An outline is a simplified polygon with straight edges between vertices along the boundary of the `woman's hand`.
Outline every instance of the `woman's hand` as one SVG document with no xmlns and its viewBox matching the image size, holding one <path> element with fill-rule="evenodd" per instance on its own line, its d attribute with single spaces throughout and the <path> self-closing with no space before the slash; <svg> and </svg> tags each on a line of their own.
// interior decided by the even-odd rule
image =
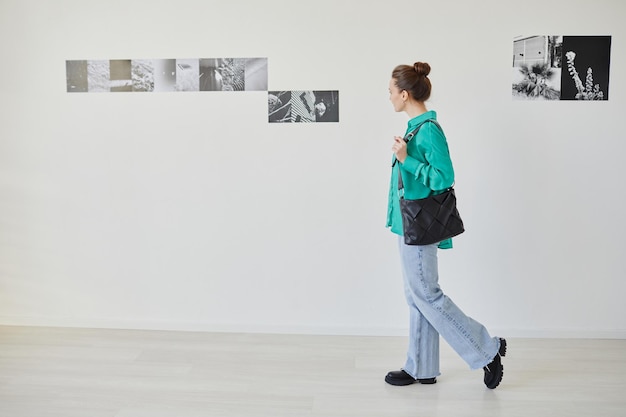
<svg viewBox="0 0 626 417">
<path fill-rule="evenodd" d="M 407 156 L 407 145 L 404 141 L 402 137 L 398 136 L 394 136 L 394 143 L 392 147 L 392 150 L 398 160 L 402 163 L 404 162 Z"/>
</svg>

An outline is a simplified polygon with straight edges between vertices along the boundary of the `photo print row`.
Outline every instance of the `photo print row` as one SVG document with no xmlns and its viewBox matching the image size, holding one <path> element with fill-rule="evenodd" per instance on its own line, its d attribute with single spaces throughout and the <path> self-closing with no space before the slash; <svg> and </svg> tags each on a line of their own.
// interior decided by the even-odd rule
<svg viewBox="0 0 626 417">
<path fill-rule="evenodd" d="M 514 100 L 578 100 L 582 101 L 599 100 L 609 100 L 609 80 L 611 36 L 544 36 L 520 36 L 513 39 L 513 71 L 512 94 Z"/>
<path fill-rule="evenodd" d="M 300 123 L 323 122 L 339 122 L 339 95 L 338 91 L 318 91 L 307 90 L 303 91 L 268 91 L 268 121 L 271 123 Z"/>
<path fill-rule="evenodd" d="M 268 62 L 267 58 L 207 58 L 203 59 L 134 59 L 112 60 L 66 60 L 67 92 L 187 92 L 210 91 L 268 91 Z"/>
</svg>

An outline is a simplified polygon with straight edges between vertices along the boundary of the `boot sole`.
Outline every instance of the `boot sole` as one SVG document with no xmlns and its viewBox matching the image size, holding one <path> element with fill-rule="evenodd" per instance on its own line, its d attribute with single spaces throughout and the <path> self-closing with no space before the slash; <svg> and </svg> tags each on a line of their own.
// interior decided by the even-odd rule
<svg viewBox="0 0 626 417">
<path fill-rule="evenodd" d="M 500 347 L 498 353 L 501 355 L 499 356 L 505 357 L 507 352 L 507 343 L 506 339 L 502 338 L 500 338 Z"/>
<path fill-rule="evenodd" d="M 488 385 L 485 380 L 485 385 L 490 389 L 494 389 L 499 386 L 503 378 L 504 372 L 504 368 L 500 360 L 500 371 L 498 377 Z M 500 337 L 500 347 L 498 353 L 502 357 L 506 356 L 507 350 L 507 344 L 506 339 Z"/>
</svg>

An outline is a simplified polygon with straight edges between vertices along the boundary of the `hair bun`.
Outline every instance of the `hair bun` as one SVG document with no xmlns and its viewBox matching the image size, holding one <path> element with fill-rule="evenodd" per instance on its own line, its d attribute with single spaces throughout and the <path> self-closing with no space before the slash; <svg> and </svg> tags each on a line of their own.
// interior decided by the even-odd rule
<svg viewBox="0 0 626 417">
<path fill-rule="evenodd" d="M 414 64 L 414 68 L 419 77 L 425 77 L 429 75 L 431 69 L 429 64 L 424 62 L 417 62 Z"/>
</svg>

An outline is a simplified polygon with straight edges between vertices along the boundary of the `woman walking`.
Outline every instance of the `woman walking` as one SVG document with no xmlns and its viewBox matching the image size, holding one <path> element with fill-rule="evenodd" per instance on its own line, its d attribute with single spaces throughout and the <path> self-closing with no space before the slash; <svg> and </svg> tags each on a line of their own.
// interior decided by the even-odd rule
<svg viewBox="0 0 626 417">
<path fill-rule="evenodd" d="M 388 372 L 384 380 L 391 385 L 407 385 L 415 383 L 434 384 L 439 373 L 439 334 L 467 362 L 471 369 L 484 369 L 484 384 L 492 390 L 499 385 L 503 376 L 501 357 L 506 355 L 506 339 L 491 337 L 484 326 L 466 315 L 442 291 L 438 283 L 437 250 L 452 248 L 452 240 L 448 239 L 431 245 L 407 245 L 404 241 L 398 189 L 398 175 L 402 176 L 405 198 L 417 199 L 440 193 L 454 184 L 454 173 L 445 136 L 436 121 L 436 112 L 427 110 L 425 103 L 431 94 L 430 67 L 428 63 L 418 62 L 413 65 L 399 65 L 393 71 L 389 86 L 390 100 L 396 112 L 405 112 L 409 117 L 407 133 L 420 129 L 408 143 L 400 136 L 395 137 L 392 149 L 394 156 L 389 195 L 387 225 L 393 233 L 397 234 L 404 281 L 405 296 L 410 310 L 410 320 L 409 343 L 406 362 L 401 370 Z"/>
</svg>

